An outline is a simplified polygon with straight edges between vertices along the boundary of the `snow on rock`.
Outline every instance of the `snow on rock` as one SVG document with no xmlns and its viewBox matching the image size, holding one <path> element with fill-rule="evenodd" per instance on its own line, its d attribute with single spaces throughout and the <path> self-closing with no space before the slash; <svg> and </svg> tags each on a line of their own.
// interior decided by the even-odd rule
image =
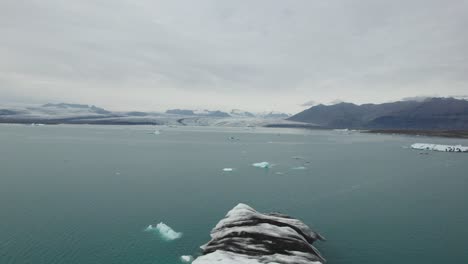
<svg viewBox="0 0 468 264">
<path fill-rule="evenodd" d="M 149 225 L 145 230 L 146 231 L 155 231 L 165 240 L 173 240 L 178 239 L 182 237 L 182 233 L 174 231 L 172 228 L 162 222 L 158 223 L 155 228 L 153 225 Z"/>
<path fill-rule="evenodd" d="M 269 263 L 288 264 L 318 264 L 326 262 L 320 254 L 312 245 L 316 240 L 325 240 L 321 235 L 313 231 L 301 221 L 282 214 L 276 213 L 263 214 L 244 204 L 239 204 L 228 212 L 225 218 L 220 221 L 211 232 L 211 240 L 206 244 L 201 247 L 203 255 L 194 260 L 192 264 L 210 264 L 214 263 L 225 264 L 265 264 Z"/>
<path fill-rule="evenodd" d="M 416 143 L 411 145 L 411 148 L 421 150 L 430 150 L 434 151 L 451 152 L 468 152 L 468 147 L 459 145 L 446 145 L 432 144 L 420 143 Z"/>
</svg>

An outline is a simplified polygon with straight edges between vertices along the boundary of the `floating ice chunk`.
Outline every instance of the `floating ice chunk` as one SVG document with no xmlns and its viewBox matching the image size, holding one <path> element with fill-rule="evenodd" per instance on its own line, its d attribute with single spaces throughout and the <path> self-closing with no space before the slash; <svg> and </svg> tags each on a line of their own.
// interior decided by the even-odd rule
<svg viewBox="0 0 468 264">
<path fill-rule="evenodd" d="M 351 131 L 347 128 L 343 129 L 333 129 L 333 131 L 338 132 L 347 132 Z"/>
<path fill-rule="evenodd" d="M 270 166 L 271 165 L 267 162 L 261 162 L 257 163 L 253 163 L 252 166 L 262 168 L 269 168 Z"/>
<path fill-rule="evenodd" d="M 180 260 L 185 263 L 189 263 L 193 261 L 193 257 L 190 255 L 184 255 L 180 257 Z"/>
<path fill-rule="evenodd" d="M 290 158 L 297 160 L 302 160 L 305 158 L 301 156 L 293 156 Z"/>
<path fill-rule="evenodd" d="M 158 130 L 156 130 L 152 133 L 155 135 L 159 135 L 162 133 Z"/>
<path fill-rule="evenodd" d="M 299 167 L 295 167 L 291 168 L 294 170 L 303 170 L 308 169 L 306 167 L 302 166 L 297 166 Z"/>
<path fill-rule="evenodd" d="M 158 223 L 155 228 L 153 225 L 149 225 L 145 230 L 146 231 L 154 231 L 158 232 L 162 239 L 163 238 L 165 240 L 173 240 L 178 239 L 182 237 L 182 233 L 174 231 L 172 228 L 162 222 Z"/>
<path fill-rule="evenodd" d="M 192 264 L 269 264 L 289 263 L 300 264 L 322 264 L 326 262 L 318 250 L 312 244 L 317 240 L 325 240 L 322 236 L 312 230 L 301 221 L 280 213 L 263 214 L 244 204 L 239 204 L 228 212 L 225 218 L 220 221 L 211 232 L 211 240 L 202 246 L 202 255 L 193 261 Z M 287 248 L 280 246 L 287 245 Z"/>
<path fill-rule="evenodd" d="M 235 169 L 231 168 L 224 168 L 223 171 L 226 172 L 231 172 Z"/>
<path fill-rule="evenodd" d="M 430 150 L 434 151 L 451 152 L 468 152 L 468 148 L 467 146 L 455 145 L 446 145 L 432 144 L 420 143 L 416 143 L 411 145 L 411 148 L 421 150 Z"/>
</svg>

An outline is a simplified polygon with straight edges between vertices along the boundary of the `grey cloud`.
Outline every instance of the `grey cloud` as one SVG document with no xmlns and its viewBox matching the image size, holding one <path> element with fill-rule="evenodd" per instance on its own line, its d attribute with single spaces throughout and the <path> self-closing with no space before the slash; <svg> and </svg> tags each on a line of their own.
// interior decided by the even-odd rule
<svg viewBox="0 0 468 264">
<path fill-rule="evenodd" d="M 110 0 L 67 2 L 57 0 L 27 1 L 7 0 L 0 2 L 0 96 L 19 97 L 32 101 L 52 99 L 89 103 L 120 108 L 153 107 L 168 105 L 176 107 L 189 107 L 197 105 L 215 105 L 252 110 L 279 110 L 293 112 L 300 108 L 299 102 L 312 97 L 324 103 L 338 97 L 359 103 L 385 101 L 422 94 L 463 94 L 468 83 L 468 37 L 465 33 L 468 22 L 468 1 L 382 1 L 378 0 L 348 1 L 218 1 L 214 0 L 192 1 L 150 1 Z M 112 94 L 119 97 L 110 99 Z"/>
<path fill-rule="evenodd" d="M 313 100 L 309 100 L 311 101 L 308 101 L 300 105 L 300 106 L 307 107 L 315 106 L 315 105 L 319 104 L 319 103 Z"/>
</svg>

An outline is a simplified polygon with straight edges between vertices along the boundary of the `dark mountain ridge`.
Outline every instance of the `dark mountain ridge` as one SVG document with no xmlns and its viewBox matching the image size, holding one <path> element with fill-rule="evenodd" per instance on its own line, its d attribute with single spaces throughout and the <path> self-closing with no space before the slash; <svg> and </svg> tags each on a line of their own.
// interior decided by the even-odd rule
<svg viewBox="0 0 468 264">
<path fill-rule="evenodd" d="M 468 101 L 451 98 L 431 98 L 421 101 L 401 101 L 389 103 L 377 104 L 368 104 L 358 105 L 351 103 L 341 103 L 333 105 L 319 105 L 312 107 L 289 118 L 289 120 L 302 122 L 313 123 L 328 128 L 380 129 L 424 129 L 431 130 L 448 129 L 459 130 L 468 129 Z"/>
</svg>

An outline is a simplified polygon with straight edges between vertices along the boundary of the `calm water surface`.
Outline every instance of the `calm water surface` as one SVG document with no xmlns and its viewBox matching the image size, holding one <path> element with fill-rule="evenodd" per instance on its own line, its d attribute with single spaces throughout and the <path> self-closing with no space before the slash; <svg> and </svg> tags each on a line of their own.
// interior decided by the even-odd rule
<svg viewBox="0 0 468 264">
<path fill-rule="evenodd" d="M 206 128 L 198 127 L 160 128 L 161 135 L 150 134 L 155 128 L 143 126 L 46 126 L 0 125 L 0 263 L 69 264 L 151 264 L 177 264 L 182 254 L 197 254 L 199 246 L 209 240 L 209 232 L 228 210 L 240 202 L 246 203 L 261 211 L 279 211 L 299 218 L 329 239 L 317 245 L 331 264 L 440 263 L 468 263 L 468 154 L 433 152 L 426 156 L 407 148 L 411 143 L 420 142 L 468 145 L 467 140 L 416 137 L 283 129 Z M 184 234 L 181 239 L 169 242 L 161 240 L 158 236 L 143 231 L 146 226 L 161 221 Z M 252 167 L 251 163 L 267 161 L 276 165 L 268 170 Z M 224 167 L 235 168 L 230 174 L 221 172 Z M 290 169 L 304 165 L 305 170 Z M 294 156 L 304 158 L 297 161 Z"/>
</svg>

